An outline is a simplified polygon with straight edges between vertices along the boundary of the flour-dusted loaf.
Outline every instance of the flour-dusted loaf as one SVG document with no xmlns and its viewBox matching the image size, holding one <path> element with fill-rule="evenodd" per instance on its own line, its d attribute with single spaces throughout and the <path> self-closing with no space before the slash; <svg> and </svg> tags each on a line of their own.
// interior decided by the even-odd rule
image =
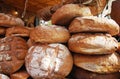
<svg viewBox="0 0 120 79">
<path fill-rule="evenodd" d="M 73 36 L 69 39 L 68 44 L 68 46 L 71 51 L 76 53 L 87 54 L 92 54 L 90 55 L 97 54 L 109 54 L 113 53 L 117 50 L 118 46 L 118 41 L 113 37 L 109 34 L 95 33 L 97 34 L 85 33 L 78 33 L 80 34 L 76 34 L 72 35 Z"/>
<path fill-rule="evenodd" d="M 0 79 L 10 79 L 8 76 L 4 74 L 0 74 Z"/>
<path fill-rule="evenodd" d="M 101 55 L 95 56 L 89 55 L 75 54 L 74 55 L 74 63 L 76 66 L 89 71 L 99 73 L 101 74 L 110 73 L 118 72 L 120 69 L 120 55 L 117 53 L 112 53 L 114 54 L 105 55 Z"/>
<path fill-rule="evenodd" d="M 63 79 L 71 72 L 73 64 L 73 61 L 72 56 L 66 46 L 62 45 L 63 44 L 59 44 L 55 43 L 57 44 L 40 45 L 32 46 L 29 50 L 27 55 L 25 59 L 25 63 L 27 71 L 34 79 Z"/>
<path fill-rule="evenodd" d="M 69 27 L 69 31 L 72 33 L 85 32 L 95 32 L 98 33 L 96 32 L 108 33 L 112 35 L 113 37 L 113 35 L 117 35 L 119 32 L 119 26 L 114 20 L 110 19 L 104 18 L 93 16 L 86 16 L 82 17 L 78 17 L 74 19 L 71 23 Z"/>
<path fill-rule="evenodd" d="M 24 39 L 23 39 L 19 37 L 6 37 L 2 39 L 0 39 L 0 73 L 9 74 L 11 74 L 18 70 L 23 66 L 25 57 L 28 49 L 27 45 Z"/>
</svg>

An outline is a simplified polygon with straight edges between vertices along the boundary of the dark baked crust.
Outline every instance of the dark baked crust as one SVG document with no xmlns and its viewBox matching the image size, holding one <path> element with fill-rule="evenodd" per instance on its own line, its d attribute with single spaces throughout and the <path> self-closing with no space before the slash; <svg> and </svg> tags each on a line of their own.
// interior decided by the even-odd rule
<svg viewBox="0 0 120 79">
<path fill-rule="evenodd" d="M 74 79 L 120 79 L 120 77 L 119 72 L 112 73 L 106 74 L 100 74 L 88 71 L 78 67 L 75 69 L 74 70 L 73 74 L 72 72 L 73 78 Z"/>
<path fill-rule="evenodd" d="M 30 35 L 30 39 L 36 42 L 45 43 L 63 43 L 67 42 L 70 36 L 69 31 L 65 28 L 60 26 L 54 25 L 50 25 L 52 26 L 38 26 L 33 30 L 31 31 Z"/>
<path fill-rule="evenodd" d="M 14 17 L 11 15 L 6 14 L 2 13 L 0 13 L 0 26 L 8 27 L 17 26 L 24 26 L 24 23 L 20 18 Z"/>
<path fill-rule="evenodd" d="M 117 40 L 113 37 L 112 38 L 110 34 L 103 34 L 99 33 L 95 34 L 87 33 L 78 33 L 80 34 L 76 34 L 71 37 L 68 42 L 68 46 L 70 50 L 76 53 L 89 54 L 93 55 L 94 54 L 109 54 L 113 53 L 117 50 L 118 46 L 118 44 Z"/>
<path fill-rule="evenodd" d="M 18 70 L 24 63 L 24 59 L 26 55 L 27 51 L 28 48 L 26 43 L 25 40 L 21 39 L 23 38 L 17 37 L 6 37 L 0 40 L 0 73 L 10 74 Z"/>
<path fill-rule="evenodd" d="M 110 19 L 104 18 L 93 16 L 86 16 L 84 17 L 78 17 L 74 19 L 71 23 L 69 27 L 69 31 L 72 33 L 81 32 L 106 32 L 112 35 L 117 35 L 119 32 L 119 26 L 114 20 Z"/>
<path fill-rule="evenodd" d="M 47 45 L 40 45 L 32 46 L 29 50 L 27 55 L 25 59 L 25 63 L 27 71 L 33 78 L 38 79 L 64 79 L 66 75 L 67 76 L 69 74 L 72 68 L 73 64 L 73 60 L 71 55 L 68 49 L 64 45 L 60 44 L 49 44 Z"/>
</svg>

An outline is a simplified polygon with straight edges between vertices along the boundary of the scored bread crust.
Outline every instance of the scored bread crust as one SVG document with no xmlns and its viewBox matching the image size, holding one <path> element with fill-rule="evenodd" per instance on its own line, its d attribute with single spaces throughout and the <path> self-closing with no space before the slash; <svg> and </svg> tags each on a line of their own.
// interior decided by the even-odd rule
<svg viewBox="0 0 120 79">
<path fill-rule="evenodd" d="M 86 55 L 78 54 L 74 54 L 74 58 L 73 56 L 74 60 L 74 63 L 76 66 L 84 69 L 90 71 L 102 74 L 106 73 L 110 73 L 117 72 L 120 70 L 120 55 L 116 53 L 112 53 L 114 54 L 103 55 L 95 56 Z"/>
<path fill-rule="evenodd" d="M 113 37 L 113 35 L 117 35 L 119 32 L 119 26 L 114 20 L 100 17 L 92 16 L 85 16 L 83 17 L 78 17 L 73 20 L 69 26 L 69 29 L 70 33 L 83 32 L 106 32 L 112 35 Z"/>
<path fill-rule="evenodd" d="M 11 74 L 18 70 L 23 66 L 25 57 L 28 49 L 28 47 L 25 40 L 19 37 L 7 37 L 0 39 L 0 73 L 9 74 Z"/>
<path fill-rule="evenodd" d="M 65 46 L 61 44 L 46 44 L 44 45 L 40 45 L 32 46 L 28 51 L 28 53 L 25 59 L 25 64 L 27 71 L 33 78 L 38 79 L 62 79 L 66 77 L 64 76 L 67 76 L 70 72 L 72 70 L 73 62 L 72 56 L 66 46 Z"/>
<path fill-rule="evenodd" d="M 98 33 L 94 34 L 88 33 L 78 33 L 80 34 L 75 34 L 69 39 L 68 44 L 69 49 L 73 52 L 77 53 L 88 54 L 92 54 L 90 55 L 95 54 L 110 54 L 116 51 L 118 47 L 118 41 L 113 37 L 109 34 L 104 34 Z"/>
</svg>

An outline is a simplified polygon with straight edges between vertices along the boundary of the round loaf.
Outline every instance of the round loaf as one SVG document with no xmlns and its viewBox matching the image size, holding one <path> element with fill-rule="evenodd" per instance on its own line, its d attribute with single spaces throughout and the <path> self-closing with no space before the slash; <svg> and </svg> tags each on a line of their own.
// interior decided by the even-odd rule
<svg viewBox="0 0 120 79">
<path fill-rule="evenodd" d="M 40 45 L 32 46 L 29 50 L 27 55 L 25 59 L 25 63 L 27 71 L 34 79 L 64 79 L 70 72 L 72 68 L 73 64 L 73 60 L 71 55 L 68 49 L 64 45 L 60 44 L 50 44 L 46 45 Z"/>
<path fill-rule="evenodd" d="M 52 24 L 61 25 L 69 25 L 70 23 L 75 17 L 80 16 L 88 16 L 92 15 L 90 10 L 89 7 L 81 6 L 78 4 L 68 4 L 64 5 L 60 8 L 56 10 L 56 12 L 52 15 L 51 20 L 52 20 Z"/>
<path fill-rule="evenodd" d="M 26 43 L 25 40 L 19 37 L 6 37 L 2 39 L 0 39 L 0 73 L 10 74 L 15 72 L 16 71 L 20 69 L 20 68 L 24 63 L 24 59 L 26 55 L 27 51 L 28 48 Z"/>
<path fill-rule="evenodd" d="M 28 79 L 28 78 L 30 75 L 25 71 L 18 71 L 20 72 L 16 72 L 10 75 L 10 78 L 13 79 Z"/>
<path fill-rule="evenodd" d="M 92 16 L 85 16 L 83 17 L 78 17 L 73 20 L 70 25 L 69 28 L 70 33 L 85 32 L 106 32 L 112 35 L 113 37 L 113 35 L 117 35 L 119 32 L 119 26 L 114 20 L 100 17 Z"/>
<path fill-rule="evenodd" d="M 35 29 L 31 31 L 30 35 L 30 39 L 36 42 L 45 43 L 63 43 L 67 42 L 70 36 L 69 31 L 65 28 L 60 26 L 54 25 L 50 25 L 52 26 L 39 26 L 35 28 Z"/>
<path fill-rule="evenodd" d="M 0 75 L 0 79 L 10 79 L 7 75 L 1 74 Z"/>
<path fill-rule="evenodd" d="M 74 63 L 76 66 L 84 69 L 90 71 L 102 74 L 107 73 L 111 73 L 118 72 L 120 69 L 120 55 L 116 53 L 112 53 L 114 54 L 104 55 L 96 56 L 84 55 L 78 54 L 74 54 Z"/>
<path fill-rule="evenodd" d="M 117 50 L 118 46 L 118 44 L 117 40 L 113 37 L 112 38 L 110 34 L 103 34 L 99 33 L 95 34 L 85 33 L 78 33 L 80 34 L 76 34 L 71 37 L 68 42 L 68 46 L 71 51 L 76 53 L 87 54 L 92 54 L 90 55 L 97 54 L 109 54 L 113 53 Z"/>
<path fill-rule="evenodd" d="M 24 26 L 24 22 L 19 18 L 14 17 L 14 16 L 2 13 L 0 13 L 0 26 L 8 27 L 17 26 Z"/>
<path fill-rule="evenodd" d="M 32 29 L 33 28 L 21 27 L 10 27 L 12 28 L 8 28 L 6 31 L 6 36 L 16 36 L 29 37 L 30 33 L 30 32 Z"/>
<path fill-rule="evenodd" d="M 119 72 L 107 74 L 100 74 L 88 71 L 81 68 L 77 67 L 72 74 L 73 75 L 73 79 L 120 79 L 120 77 Z"/>
</svg>

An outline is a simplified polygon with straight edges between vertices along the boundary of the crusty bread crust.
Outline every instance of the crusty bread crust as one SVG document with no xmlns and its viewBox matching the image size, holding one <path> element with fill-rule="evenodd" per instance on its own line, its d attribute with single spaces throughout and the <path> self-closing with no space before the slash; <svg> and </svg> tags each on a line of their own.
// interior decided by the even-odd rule
<svg viewBox="0 0 120 79">
<path fill-rule="evenodd" d="M 71 23 L 69 27 L 69 31 L 72 33 L 81 32 L 106 32 L 112 35 L 113 37 L 113 35 L 117 35 L 119 32 L 119 26 L 114 20 L 100 17 L 92 16 L 87 16 L 83 17 L 78 17 L 74 19 Z"/>
<path fill-rule="evenodd" d="M 68 44 L 69 49 L 73 52 L 77 53 L 88 54 L 92 54 L 90 55 L 95 54 L 109 54 L 113 53 L 117 50 L 118 46 L 118 44 L 117 40 L 113 37 L 112 38 L 110 34 L 103 34 L 99 33 L 95 34 L 85 33 L 78 33 L 80 34 L 75 34 L 69 39 Z"/>
</svg>

